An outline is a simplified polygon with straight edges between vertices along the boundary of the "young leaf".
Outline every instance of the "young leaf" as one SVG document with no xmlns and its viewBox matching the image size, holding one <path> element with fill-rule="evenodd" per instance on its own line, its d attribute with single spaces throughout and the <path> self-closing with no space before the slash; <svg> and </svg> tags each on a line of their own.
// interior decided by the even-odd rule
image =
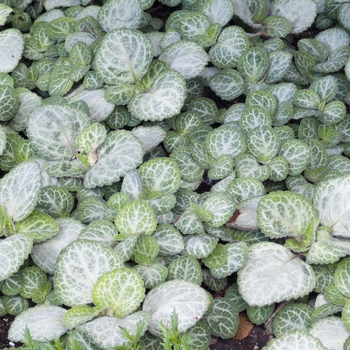
<svg viewBox="0 0 350 350">
<path fill-rule="evenodd" d="M 233 179 L 227 187 L 227 191 L 232 197 L 235 203 L 238 203 L 250 198 L 259 196 L 263 196 L 265 193 L 265 188 L 261 182 L 251 178 L 239 177 L 240 178 Z"/>
<path fill-rule="evenodd" d="M 276 111 L 277 105 L 277 101 L 276 97 L 272 94 L 266 91 L 262 90 L 257 90 L 248 94 L 246 100 L 246 105 L 247 107 L 252 106 L 258 106 L 263 108 L 271 115 L 273 115 Z"/>
<path fill-rule="evenodd" d="M 346 108 L 343 102 L 336 100 L 337 101 L 332 101 L 326 104 L 323 111 L 323 115 L 319 117 L 319 119 L 323 124 L 328 125 L 337 123 L 341 121 L 345 118 L 346 112 Z"/>
<path fill-rule="evenodd" d="M 221 155 L 216 161 L 213 162 L 212 166 L 209 170 L 208 173 L 208 178 L 212 179 L 213 180 L 219 180 L 224 178 L 228 176 L 232 171 L 234 166 L 234 162 L 232 158 L 228 155 L 226 154 Z"/>
<path fill-rule="evenodd" d="M 349 299 L 347 299 L 342 310 L 342 320 L 348 332 L 349 332 L 350 326 L 350 303 Z"/>
<path fill-rule="evenodd" d="M 68 102 L 74 105 L 74 102 L 80 103 L 85 102 L 87 106 L 85 107 L 84 103 L 83 104 L 86 109 L 86 114 L 88 115 L 91 122 L 101 122 L 105 120 L 110 116 L 114 109 L 115 105 L 106 101 L 105 94 L 105 89 L 96 89 L 98 90 L 82 91 L 78 92 L 69 97 Z"/>
<path fill-rule="evenodd" d="M 217 278 L 212 275 L 208 269 L 202 269 L 203 281 L 204 285 L 205 285 L 212 291 L 217 292 L 221 291 L 225 289 L 228 283 L 228 282 L 227 278 Z"/>
<path fill-rule="evenodd" d="M 7 121 L 13 118 L 18 111 L 19 107 L 19 101 L 15 89 L 8 85 L 0 85 L 0 101 L 1 105 L 0 114 L 0 121 Z"/>
<path fill-rule="evenodd" d="M 224 296 L 227 300 L 228 299 L 233 302 L 235 307 L 238 312 L 241 312 L 245 310 L 247 306 L 247 304 L 242 297 L 239 292 L 237 283 L 233 283 L 226 291 Z"/>
<path fill-rule="evenodd" d="M 125 239 L 118 244 L 116 246 L 114 249 L 118 254 L 122 260 L 123 262 L 130 260 L 132 256 L 136 242 L 138 237 L 136 236 L 130 236 Z"/>
<path fill-rule="evenodd" d="M 204 168 L 200 167 L 194 160 L 191 155 L 190 147 L 180 147 L 171 153 L 170 157 L 174 159 L 179 167 L 181 176 L 181 180 L 189 182 L 194 182 L 201 181 L 204 172 Z M 181 183 L 180 186 L 181 189 Z"/>
<path fill-rule="evenodd" d="M 245 108 L 245 109 L 242 114 L 239 123 L 239 125 L 242 131 L 246 134 L 250 133 L 252 130 L 258 127 L 267 126 L 271 126 L 271 117 L 267 110 L 263 107 L 254 105 L 250 105 L 249 107 Z"/>
<path fill-rule="evenodd" d="M 13 11 L 11 7 L 7 5 L 3 4 L 1 4 L 0 7 L 0 25 L 2 25 L 3 26 L 6 22 L 8 15 Z"/>
<path fill-rule="evenodd" d="M 335 96 L 338 90 L 338 85 L 337 80 L 334 76 L 330 75 L 328 75 L 315 81 L 310 85 L 310 88 L 316 92 L 320 97 L 321 100 L 327 103 L 328 102 L 332 100 Z"/>
<path fill-rule="evenodd" d="M 136 263 L 140 264 L 147 265 L 154 263 L 159 251 L 159 247 L 157 242 L 152 236 L 143 234 L 138 237 L 138 238 L 135 245 L 133 255 L 133 259 Z"/>
<path fill-rule="evenodd" d="M 7 141 L 7 134 L 4 128 L 1 125 L 0 130 L 0 156 L 2 155 L 5 150 Z"/>
<path fill-rule="evenodd" d="M 99 279 L 95 285 L 92 294 L 94 303 L 98 308 L 107 307 L 113 310 L 115 316 L 119 318 L 123 318 L 138 308 L 145 296 L 145 291 L 144 284 L 139 274 L 135 270 L 124 268 L 118 268 L 106 273 Z"/>
<path fill-rule="evenodd" d="M 335 271 L 334 278 L 334 284 L 338 291 L 347 297 L 349 297 L 350 295 L 349 271 L 350 260 L 349 258 L 346 258 L 339 262 Z"/>
<path fill-rule="evenodd" d="M 107 272 L 122 267 L 122 261 L 118 254 L 110 248 L 99 243 L 86 240 L 73 241 L 69 246 L 68 245 L 60 255 L 57 262 L 54 284 L 55 284 L 55 291 L 64 304 L 71 306 L 81 305 L 93 302 L 93 289 L 96 284 L 97 280 Z"/>
<path fill-rule="evenodd" d="M 191 348 L 194 350 L 202 350 L 207 349 L 211 341 L 210 331 L 208 326 L 207 325 L 204 320 L 198 322 L 191 328 L 186 332 L 191 338 Z"/>
<path fill-rule="evenodd" d="M 32 267 L 27 267 L 21 270 L 20 273 L 22 284 L 23 287 L 21 292 L 21 296 L 27 298 L 32 298 L 35 292 L 39 290 L 42 285 L 47 281 L 47 277 L 45 273 L 39 268 L 35 266 L 30 266 Z"/>
<path fill-rule="evenodd" d="M 285 180 L 287 176 L 289 171 L 289 167 L 288 162 L 284 157 L 278 156 L 273 159 L 269 164 L 270 171 L 270 180 L 275 181 L 281 181 Z"/>
<path fill-rule="evenodd" d="M 29 307 L 29 303 L 28 300 L 23 297 L 19 295 L 7 296 L 6 294 L 3 298 L 3 304 L 5 309 L 7 313 L 11 315 L 16 316 L 24 312 Z"/>
<path fill-rule="evenodd" d="M 336 27 L 321 31 L 320 33 L 315 36 L 315 39 L 320 42 L 324 44 L 327 48 L 329 52 L 329 53 L 333 52 L 339 48 L 345 46 L 349 45 L 350 41 L 350 37 L 348 32 L 340 27 Z"/>
<path fill-rule="evenodd" d="M 41 105 L 42 101 L 41 97 L 30 91 L 25 88 L 17 88 L 15 91 L 18 97 L 19 107 L 15 115 L 10 122 L 12 128 L 17 131 L 21 131 L 25 130 L 27 125 L 30 114 Z"/>
<path fill-rule="evenodd" d="M 197 321 L 201 319 L 211 303 L 211 298 L 205 291 L 205 290 L 195 284 L 185 281 L 176 280 L 172 281 L 169 281 L 157 286 L 148 293 L 143 303 L 143 311 L 149 312 L 152 316 L 152 320 L 148 330 L 154 335 L 161 336 L 161 330 L 158 323 L 162 322 L 166 326 L 170 326 L 171 316 L 175 310 L 178 315 L 179 321 L 178 328 L 180 332 L 185 332 L 194 325 Z"/>
<path fill-rule="evenodd" d="M 104 141 L 107 135 L 107 131 L 104 126 L 97 122 L 89 125 L 82 130 L 77 137 L 75 141 L 75 147 L 82 153 L 88 154 L 96 150 Z"/>
<path fill-rule="evenodd" d="M 249 177 L 259 181 L 263 181 L 267 180 L 270 176 L 270 168 L 267 166 L 259 164 L 253 155 L 245 153 L 236 158 L 236 167 L 237 177 Z"/>
<path fill-rule="evenodd" d="M 244 267 L 238 271 L 238 283 L 240 292 L 245 300 L 250 305 L 262 306 L 285 300 L 295 299 L 308 294 L 315 287 L 316 281 L 315 275 L 311 267 L 300 259 L 295 257 L 289 250 L 278 244 L 267 242 L 251 245 L 248 255 L 247 261 Z"/>
</svg>

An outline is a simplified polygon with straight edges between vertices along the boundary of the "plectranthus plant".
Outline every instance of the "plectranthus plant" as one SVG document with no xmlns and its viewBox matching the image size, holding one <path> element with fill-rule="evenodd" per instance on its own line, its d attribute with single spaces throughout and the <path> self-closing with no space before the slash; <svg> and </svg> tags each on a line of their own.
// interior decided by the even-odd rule
<svg viewBox="0 0 350 350">
<path fill-rule="evenodd" d="M 46 347 L 53 341 L 64 349 L 175 349 L 208 350 L 212 335 L 226 340 L 235 336 L 239 326 L 239 313 L 246 313 L 253 324 L 263 325 L 274 337 L 264 349 L 350 350 L 350 113 L 350 0 L 160 0 L 112 0 L 91 2 L 84 0 L 2 1 L 0 10 L 0 315 L 16 315 L 8 334 L 10 341 Z"/>
</svg>

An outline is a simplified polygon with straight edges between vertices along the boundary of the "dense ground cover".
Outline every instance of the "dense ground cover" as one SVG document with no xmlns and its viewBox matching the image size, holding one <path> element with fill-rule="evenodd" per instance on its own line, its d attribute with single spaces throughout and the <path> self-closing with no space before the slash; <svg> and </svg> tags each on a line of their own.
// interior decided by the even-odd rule
<svg viewBox="0 0 350 350">
<path fill-rule="evenodd" d="M 345 0 L 246 0 L 167 0 L 157 3 L 151 0 L 111 0 L 93 3 L 83 0 L 5 1 L 0 4 L 0 172 L 0 310 L 4 342 L 24 343 L 28 349 L 200 349 L 256 348 L 348 349 L 350 345 L 350 165 L 350 116 L 347 112 L 350 99 L 350 2 Z M 240 334 L 245 323 L 245 336 Z"/>
</svg>

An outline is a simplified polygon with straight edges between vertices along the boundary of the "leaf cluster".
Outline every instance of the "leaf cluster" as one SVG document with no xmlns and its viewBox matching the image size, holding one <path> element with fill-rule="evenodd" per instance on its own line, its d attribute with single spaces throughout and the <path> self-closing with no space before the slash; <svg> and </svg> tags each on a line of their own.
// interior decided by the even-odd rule
<svg viewBox="0 0 350 350">
<path fill-rule="evenodd" d="M 238 331 L 239 313 L 245 311 L 254 324 L 263 324 L 276 337 L 264 349 L 350 349 L 350 113 L 350 3 L 346 0 L 196 0 L 160 0 L 160 5 L 151 0 L 107 0 L 93 4 L 85 0 L 4 1 L 0 5 L 0 315 L 11 314 L 17 316 L 9 331 L 9 340 L 23 342 L 28 349 L 131 349 L 142 350 L 175 349 L 208 350 L 211 334 L 228 340 Z M 299 36 L 311 27 L 317 34 L 311 37 Z M 159 5 L 165 16 L 153 17 Z M 225 290 L 225 295 L 214 299 L 212 294 Z"/>
</svg>

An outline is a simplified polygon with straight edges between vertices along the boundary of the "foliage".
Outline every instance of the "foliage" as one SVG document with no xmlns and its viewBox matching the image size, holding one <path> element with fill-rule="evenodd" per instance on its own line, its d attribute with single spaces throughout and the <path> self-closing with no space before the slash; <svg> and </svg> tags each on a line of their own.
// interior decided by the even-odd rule
<svg viewBox="0 0 350 350">
<path fill-rule="evenodd" d="M 0 313 L 16 315 L 9 332 L 9 340 L 23 342 L 28 349 L 175 349 L 208 350 L 211 334 L 226 339 L 234 337 L 239 325 L 238 313 L 244 311 L 254 324 L 264 324 L 275 337 L 265 349 L 350 349 L 350 113 L 350 3 L 346 0 L 163 0 L 157 5 L 151 0 L 109 0 L 105 1 L 67 0 L 21 1 L 3 0 L 0 9 Z M 228 287 L 224 297 L 212 296 Z M 315 35 L 302 34 L 312 26 Z M 159 8 L 163 18 L 153 17 Z"/>
</svg>

